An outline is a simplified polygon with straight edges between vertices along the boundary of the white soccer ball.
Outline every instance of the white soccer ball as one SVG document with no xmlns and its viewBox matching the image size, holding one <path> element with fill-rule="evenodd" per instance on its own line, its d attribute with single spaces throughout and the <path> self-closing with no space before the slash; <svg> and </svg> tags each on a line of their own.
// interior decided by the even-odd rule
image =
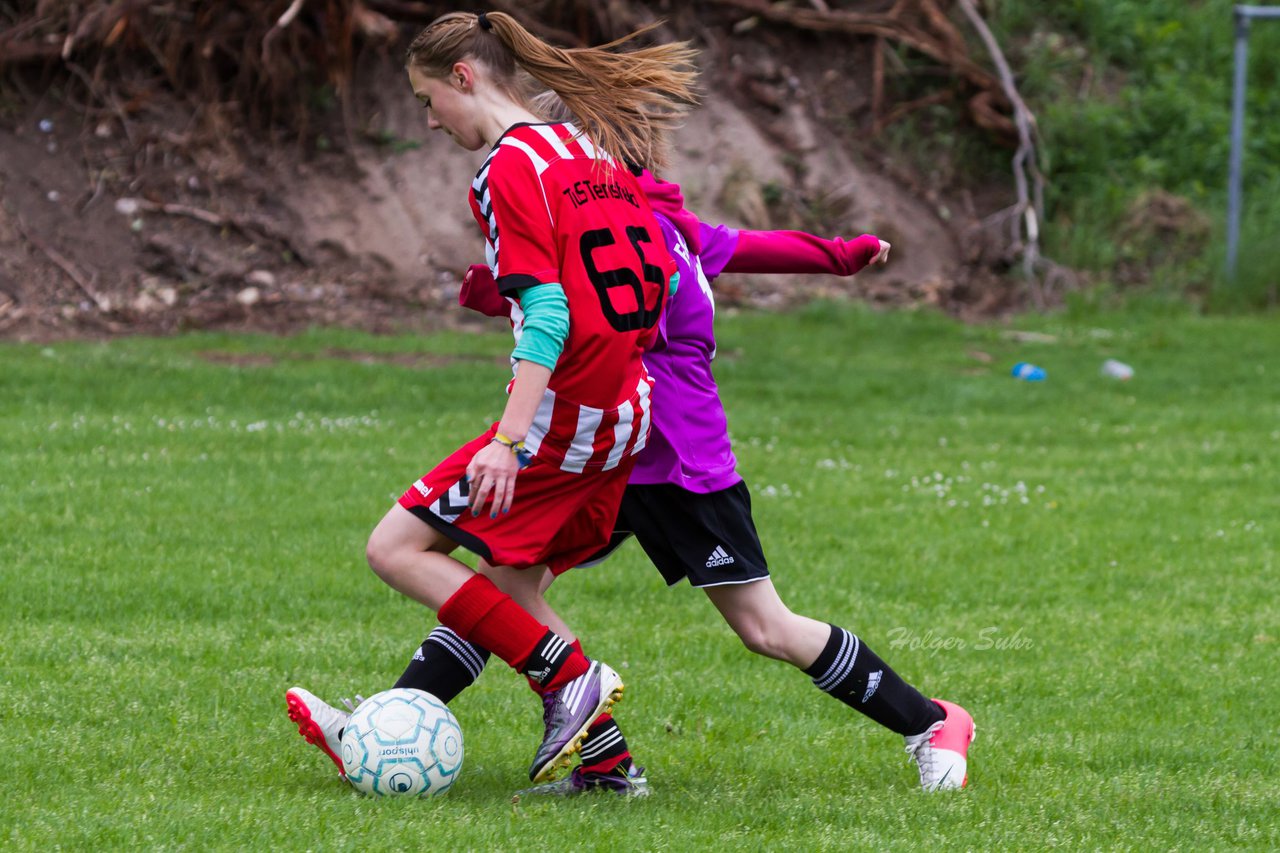
<svg viewBox="0 0 1280 853">
<path fill-rule="evenodd" d="M 362 702 L 352 714 L 344 729 L 341 743 L 342 761 L 349 782 L 363 793 L 382 796 L 434 796 L 446 792 L 457 778 L 463 762 L 463 737 L 458 721 L 449 709 L 433 695 L 417 689 L 397 688 L 376 694 Z"/>
</svg>

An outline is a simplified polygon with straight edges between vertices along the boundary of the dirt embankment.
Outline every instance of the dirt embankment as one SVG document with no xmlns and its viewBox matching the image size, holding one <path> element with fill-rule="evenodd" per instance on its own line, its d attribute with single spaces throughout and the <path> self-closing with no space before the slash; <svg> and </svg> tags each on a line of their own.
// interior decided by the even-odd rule
<svg viewBox="0 0 1280 853">
<path fill-rule="evenodd" d="M 389 50 L 383 63 L 362 72 L 358 122 L 338 122 L 305 141 L 254 139 L 233 127 L 212 134 L 174 100 L 128 114 L 79 110 L 53 92 L 10 100 L 0 124 L 0 337 L 25 340 L 218 328 L 288 331 L 315 324 L 351 326 L 379 331 L 420 330 L 477 322 L 455 306 L 460 273 L 482 257 L 482 245 L 467 208 L 466 189 L 482 155 L 461 151 L 442 135 L 430 134 Z M 980 213 L 912 188 L 882 155 L 832 127 L 851 125 L 868 96 L 801 43 L 788 64 L 764 48 L 744 52 L 705 51 L 708 98 L 678 135 L 671 178 L 682 183 L 690 207 L 706 221 L 756 228 L 803 228 L 832 236 L 874 232 L 895 244 L 891 264 L 848 280 L 823 277 L 723 277 L 718 285 L 722 303 L 778 307 L 816 296 L 848 295 L 888 303 L 930 302 L 960 312 L 1000 310 L 1010 303 L 1012 289 L 977 264 L 968 236 Z"/>
</svg>

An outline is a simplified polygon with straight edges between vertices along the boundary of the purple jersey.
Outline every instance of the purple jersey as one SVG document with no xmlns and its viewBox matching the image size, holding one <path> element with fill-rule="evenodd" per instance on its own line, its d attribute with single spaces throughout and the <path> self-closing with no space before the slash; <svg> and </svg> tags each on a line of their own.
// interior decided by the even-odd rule
<svg viewBox="0 0 1280 853">
<path fill-rule="evenodd" d="M 678 288 L 659 320 L 658 338 L 643 360 L 655 383 L 652 393 L 652 420 L 648 442 L 629 479 L 629 484 L 672 484 L 693 492 L 706 493 L 725 489 L 741 480 L 728 435 L 726 418 L 711 367 L 716 348 L 714 333 L 714 301 L 709 281 L 721 272 L 733 254 L 739 233 L 733 228 L 700 225 L 701 255 L 692 255 L 682 234 L 667 217 L 656 213 L 668 249 L 680 274 Z"/>
</svg>

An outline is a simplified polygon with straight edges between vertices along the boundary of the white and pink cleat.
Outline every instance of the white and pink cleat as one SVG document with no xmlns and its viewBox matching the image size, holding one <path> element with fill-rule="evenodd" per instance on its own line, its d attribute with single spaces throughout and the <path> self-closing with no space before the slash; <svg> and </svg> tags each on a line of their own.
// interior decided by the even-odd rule
<svg viewBox="0 0 1280 853">
<path fill-rule="evenodd" d="M 303 688 L 295 687 L 285 692 L 289 719 L 298 725 L 299 734 L 326 754 L 335 764 L 341 777 L 346 778 L 341 756 L 341 735 L 350 715 L 331 706 Z"/>
<path fill-rule="evenodd" d="M 918 765 L 921 785 L 925 791 L 932 791 L 963 788 L 967 783 L 967 751 L 975 735 L 975 726 L 970 714 L 957 704 L 935 699 L 934 701 L 945 713 L 945 719 L 933 724 L 923 733 L 905 738 L 905 750 Z"/>
</svg>

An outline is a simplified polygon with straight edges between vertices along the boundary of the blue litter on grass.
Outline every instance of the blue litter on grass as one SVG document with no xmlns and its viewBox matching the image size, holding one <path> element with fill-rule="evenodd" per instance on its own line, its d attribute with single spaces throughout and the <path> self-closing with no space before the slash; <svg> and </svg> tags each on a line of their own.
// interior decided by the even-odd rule
<svg viewBox="0 0 1280 853">
<path fill-rule="evenodd" d="M 1047 377 L 1046 371 L 1042 368 L 1036 365 L 1030 363 L 1020 362 L 1013 366 L 1011 374 L 1014 378 L 1025 381 L 1034 382 L 1044 381 Z"/>
</svg>

